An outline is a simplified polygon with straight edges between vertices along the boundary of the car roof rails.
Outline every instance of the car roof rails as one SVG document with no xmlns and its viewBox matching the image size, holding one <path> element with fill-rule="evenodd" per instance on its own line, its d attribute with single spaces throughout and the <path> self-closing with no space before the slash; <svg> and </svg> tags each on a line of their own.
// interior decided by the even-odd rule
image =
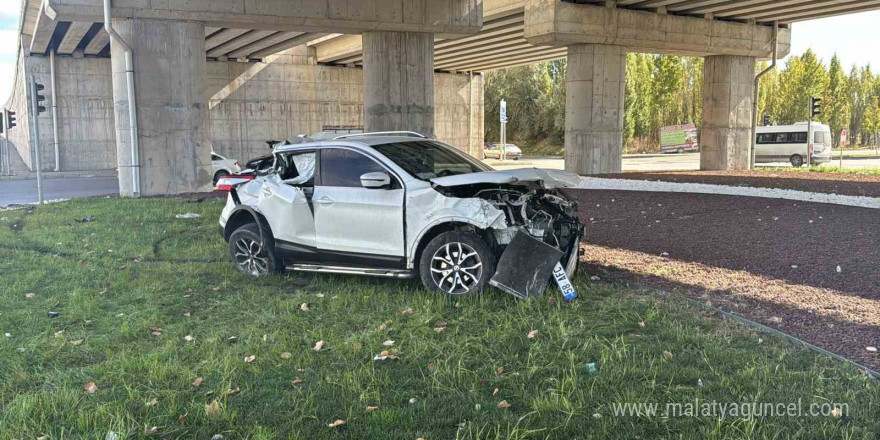
<svg viewBox="0 0 880 440">
<path fill-rule="evenodd" d="M 388 136 L 415 137 L 425 139 L 427 139 L 427 137 L 419 133 L 411 131 L 386 131 L 384 132 L 375 132 L 361 133 L 349 134 L 338 136 L 333 138 L 333 140 L 338 140 L 360 138 L 365 137 Z"/>
</svg>

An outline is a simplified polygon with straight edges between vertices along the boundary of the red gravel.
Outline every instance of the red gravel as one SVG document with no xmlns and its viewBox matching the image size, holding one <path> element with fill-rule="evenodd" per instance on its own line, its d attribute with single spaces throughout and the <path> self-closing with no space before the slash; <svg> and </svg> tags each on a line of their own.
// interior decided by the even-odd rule
<svg viewBox="0 0 880 440">
<path fill-rule="evenodd" d="M 629 172 L 625 173 L 600 175 L 599 177 L 691 183 L 699 183 L 766 188 L 788 189 L 815 192 L 857 196 L 880 197 L 880 175 L 823 173 L 812 172 L 778 171 L 757 171 L 692 171 L 670 172 Z"/>
<path fill-rule="evenodd" d="M 585 241 L 587 270 L 604 278 L 633 281 L 661 289 L 677 291 L 694 298 L 711 301 L 716 306 L 789 333 L 876 369 L 880 369 L 880 355 L 866 351 L 867 346 L 880 346 L 880 226 L 876 210 L 835 205 L 722 195 L 583 190 L 571 190 L 572 194 L 581 198 L 579 215 L 588 226 Z"/>
</svg>

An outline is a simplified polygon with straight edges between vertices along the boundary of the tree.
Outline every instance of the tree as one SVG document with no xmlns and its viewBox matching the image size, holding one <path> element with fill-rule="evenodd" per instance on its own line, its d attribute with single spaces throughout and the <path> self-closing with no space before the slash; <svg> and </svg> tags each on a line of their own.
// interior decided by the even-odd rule
<svg viewBox="0 0 880 440">
<path fill-rule="evenodd" d="M 831 59 L 828 76 L 829 78 L 828 86 L 824 95 L 824 119 L 830 127 L 834 146 L 839 144 L 841 131 L 849 125 L 850 117 L 850 111 L 847 87 L 847 78 L 843 70 L 838 56 L 835 54 Z"/>
</svg>

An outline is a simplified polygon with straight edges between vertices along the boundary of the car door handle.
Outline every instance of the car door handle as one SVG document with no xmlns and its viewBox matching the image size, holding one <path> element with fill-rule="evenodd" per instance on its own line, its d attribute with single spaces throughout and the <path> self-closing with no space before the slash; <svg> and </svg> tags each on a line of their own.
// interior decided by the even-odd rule
<svg viewBox="0 0 880 440">
<path fill-rule="evenodd" d="M 334 203 L 333 199 L 327 196 L 324 196 L 315 201 L 317 202 L 315 203 L 326 205 Z"/>
</svg>

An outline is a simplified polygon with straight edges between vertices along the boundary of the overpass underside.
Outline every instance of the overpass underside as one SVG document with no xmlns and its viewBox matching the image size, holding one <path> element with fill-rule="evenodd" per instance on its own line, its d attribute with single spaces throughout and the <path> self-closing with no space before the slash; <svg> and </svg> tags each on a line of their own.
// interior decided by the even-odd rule
<svg viewBox="0 0 880 440">
<path fill-rule="evenodd" d="M 826 0 L 358 0 L 310 1 L 228 0 L 145 3 L 139 0 L 113 0 L 111 24 L 133 50 L 141 190 L 144 195 L 205 190 L 210 182 L 210 147 L 243 160 L 264 152 L 261 141 L 320 130 L 322 125 L 363 125 L 368 130 L 411 130 L 433 135 L 479 157 L 482 152 L 482 71 L 568 57 L 565 144 L 567 169 L 583 174 L 620 172 L 624 100 L 625 54 L 632 51 L 705 57 L 701 166 L 705 169 L 743 169 L 748 165 L 755 60 L 771 57 L 774 24 L 778 25 L 778 56 L 788 54 L 791 22 L 879 8 L 876 1 Z M 123 195 L 136 192 L 131 179 L 129 108 L 122 47 L 104 29 L 102 0 L 25 0 L 17 93 L 6 107 L 27 114 L 23 78 L 32 73 L 49 86 L 47 55 L 55 53 L 60 149 L 64 168 L 116 161 Z M 44 164 L 53 164 L 51 116 L 40 117 Z M 19 129 L 10 139 L 27 146 L 27 130 Z"/>
</svg>

